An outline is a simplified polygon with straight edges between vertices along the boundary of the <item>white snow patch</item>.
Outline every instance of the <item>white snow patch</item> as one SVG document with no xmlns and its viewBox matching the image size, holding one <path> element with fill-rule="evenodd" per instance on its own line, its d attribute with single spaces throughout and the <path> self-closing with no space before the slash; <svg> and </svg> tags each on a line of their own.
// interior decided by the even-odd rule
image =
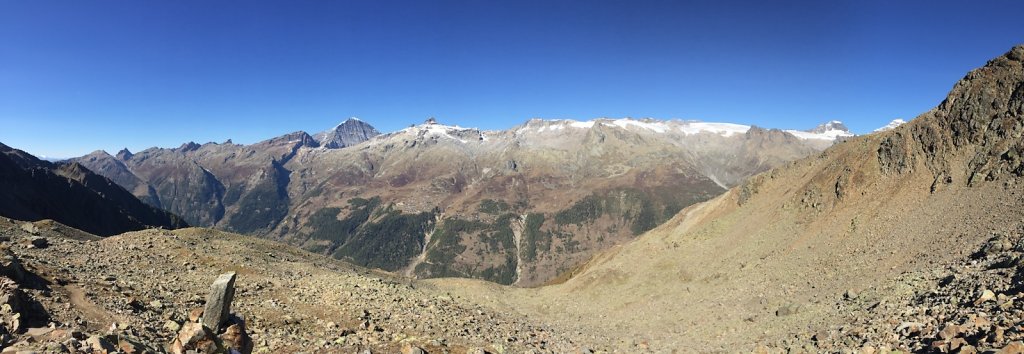
<svg viewBox="0 0 1024 354">
<path fill-rule="evenodd" d="M 886 125 L 877 129 L 874 130 L 874 132 L 879 132 L 891 130 L 901 125 L 906 123 L 906 121 L 898 118 L 893 120 Z"/>
<path fill-rule="evenodd" d="M 689 135 L 704 133 L 712 133 L 727 137 L 738 134 L 745 134 L 751 127 L 747 125 L 728 123 L 700 122 L 690 121 L 692 122 L 684 122 L 679 128 L 684 134 Z"/>
<path fill-rule="evenodd" d="M 785 132 L 789 133 L 801 139 L 808 140 L 824 140 L 831 141 L 835 140 L 840 137 L 849 137 L 855 135 L 849 132 L 841 130 L 828 130 L 822 133 L 813 133 L 804 131 L 796 130 L 785 130 Z"/>
<path fill-rule="evenodd" d="M 611 122 L 612 124 L 627 129 L 631 126 L 636 126 L 645 129 L 654 131 L 658 133 L 664 133 L 668 130 L 668 126 L 661 122 L 649 122 L 639 121 L 627 118 L 622 119 L 617 119 Z"/>
<path fill-rule="evenodd" d="M 593 121 L 570 121 L 569 126 L 570 126 L 574 128 L 586 129 L 591 128 L 594 126 L 595 122 Z"/>
</svg>

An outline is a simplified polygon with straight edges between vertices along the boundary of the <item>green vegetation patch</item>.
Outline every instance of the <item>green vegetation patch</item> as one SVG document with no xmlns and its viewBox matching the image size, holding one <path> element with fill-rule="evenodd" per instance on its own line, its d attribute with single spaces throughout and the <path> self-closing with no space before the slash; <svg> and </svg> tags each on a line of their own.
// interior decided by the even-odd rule
<svg viewBox="0 0 1024 354">
<path fill-rule="evenodd" d="M 434 219 L 433 213 L 427 212 L 412 214 L 406 214 L 396 210 L 391 210 L 380 217 L 365 223 L 349 236 L 348 240 L 334 251 L 333 256 L 337 258 L 348 258 L 361 265 L 393 271 L 400 269 L 408 265 L 409 261 L 419 253 L 424 242 L 425 234 L 433 227 Z"/>
<path fill-rule="evenodd" d="M 493 215 L 498 215 L 507 212 L 511 210 L 511 206 L 506 202 L 502 200 L 497 201 L 490 199 L 483 199 L 480 203 L 478 207 L 478 211 L 482 213 Z"/>
<path fill-rule="evenodd" d="M 229 229 L 241 233 L 252 233 L 257 231 L 270 229 L 277 225 L 287 215 L 289 202 L 288 194 L 285 188 L 288 184 L 286 171 L 276 165 L 267 171 L 268 176 L 262 180 L 246 193 L 242 194 L 238 202 L 239 212 L 233 215 L 228 222 Z"/>
<path fill-rule="evenodd" d="M 517 262 L 515 242 L 511 224 L 517 216 L 511 214 L 502 214 L 498 219 L 491 223 L 454 218 L 446 218 L 432 235 L 425 263 L 417 266 L 416 273 L 428 277 L 470 277 L 482 279 L 502 284 L 510 284 L 514 282 Z M 501 265 L 488 267 L 479 272 L 475 266 L 455 263 L 459 255 L 466 251 L 466 247 L 461 241 L 468 237 L 479 239 L 486 248 L 486 252 L 479 250 L 484 257 L 501 255 L 504 261 Z"/>
</svg>

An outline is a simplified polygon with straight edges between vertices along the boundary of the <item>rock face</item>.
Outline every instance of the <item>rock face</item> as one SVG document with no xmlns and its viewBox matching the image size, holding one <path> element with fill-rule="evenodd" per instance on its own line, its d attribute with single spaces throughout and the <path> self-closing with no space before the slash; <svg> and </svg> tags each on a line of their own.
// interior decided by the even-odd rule
<svg viewBox="0 0 1024 354">
<path fill-rule="evenodd" d="M 1024 46 L 1017 46 L 1004 55 L 989 61 L 985 66 L 972 71 L 955 85 L 945 100 L 937 107 L 909 123 L 901 125 L 884 139 L 877 152 L 882 172 L 886 174 L 905 174 L 913 171 L 915 165 L 928 170 L 933 178 L 932 191 L 953 183 L 975 184 L 1007 177 L 1024 175 L 1024 143 L 1018 138 L 1024 131 L 1024 86 Z"/>
<path fill-rule="evenodd" d="M 52 219 L 82 230 L 99 235 L 109 235 L 152 227 L 175 228 L 187 226 L 181 219 L 174 215 L 144 203 L 110 179 L 93 173 L 79 163 L 52 163 L 40 160 L 25 152 L 0 144 L 0 215 L 26 220 Z"/>
<path fill-rule="evenodd" d="M 337 149 L 355 145 L 361 143 L 381 134 L 380 132 L 370 125 L 356 118 L 350 118 L 332 129 L 314 135 L 314 139 L 318 142 L 321 147 L 329 149 Z"/>
<path fill-rule="evenodd" d="M 220 275 L 211 286 L 210 292 L 207 299 L 202 320 L 202 324 L 213 331 L 218 331 L 227 320 L 231 310 L 231 304 L 234 294 L 234 285 L 236 274 L 233 272 Z"/>
<path fill-rule="evenodd" d="M 532 120 L 507 131 L 488 131 L 444 125 L 434 120 L 382 136 L 364 122 L 352 119 L 313 138 L 300 131 L 250 145 L 208 143 L 172 149 L 146 149 L 126 159 L 93 155 L 74 160 L 115 176 L 123 173 L 122 165 L 146 185 L 132 189 L 141 196 L 152 190 L 159 205 L 184 217 L 189 223 L 273 238 L 358 264 L 421 277 L 469 277 L 525 286 L 542 284 L 573 268 L 597 251 L 628 240 L 661 223 L 686 206 L 713 197 L 753 174 L 817 152 L 822 144 L 832 144 L 835 139 L 806 131 L 801 138 L 791 132 L 731 124 L 645 119 L 601 119 L 585 122 L 562 120 Z M 133 178 L 118 178 L 131 185 Z M 99 162 L 114 159 L 120 164 Z"/>
</svg>

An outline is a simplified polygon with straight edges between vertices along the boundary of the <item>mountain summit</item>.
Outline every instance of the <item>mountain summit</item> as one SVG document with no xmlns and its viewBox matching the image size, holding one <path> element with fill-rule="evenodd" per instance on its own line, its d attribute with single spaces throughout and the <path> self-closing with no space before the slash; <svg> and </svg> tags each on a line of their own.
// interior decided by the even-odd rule
<svg viewBox="0 0 1024 354">
<path fill-rule="evenodd" d="M 886 131 L 894 129 L 899 126 L 906 123 L 906 121 L 902 119 L 898 118 L 891 121 L 887 124 L 886 125 L 874 130 L 873 132 L 879 132 Z"/>
<path fill-rule="evenodd" d="M 831 132 L 842 133 L 848 133 L 852 135 L 849 130 L 841 121 L 835 120 L 830 121 L 822 124 L 808 131 L 808 132 L 820 134 L 826 134 Z"/>
<path fill-rule="evenodd" d="M 372 126 L 364 122 L 357 118 L 352 117 L 339 124 L 335 128 L 318 133 L 314 137 L 321 147 L 332 149 L 342 148 L 354 145 L 368 140 L 380 134 L 382 134 Z"/>
</svg>

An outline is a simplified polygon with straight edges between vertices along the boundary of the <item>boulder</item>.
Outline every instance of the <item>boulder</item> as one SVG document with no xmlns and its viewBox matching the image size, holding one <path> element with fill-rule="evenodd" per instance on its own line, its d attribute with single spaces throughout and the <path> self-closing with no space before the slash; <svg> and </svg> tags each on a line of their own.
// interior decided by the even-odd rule
<svg viewBox="0 0 1024 354">
<path fill-rule="evenodd" d="M 960 326 L 953 324 L 951 324 L 946 326 L 943 330 L 941 330 L 938 334 L 941 339 L 948 340 L 952 339 L 956 337 L 960 334 L 961 330 Z"/>
<path fill-rule="evenodd" d="M 244 321 L 238 320 L 228 326 L 225 331 L 220 337 L 224 346 L 234 350 L 241 354 L 251 354 L 255 345 L 252 340 L 245 331 Z"/>
<path fill-rule="evenodd" d="M 48 239 L 44 237 L 33 237 L 30 241 L 32 246 L 40 249 L 48 247 L 49 245 Z"/>
<path fill-rule="evenodd" d="M 33 223 L 23 223 L 20 227 L 22 230 L 32 235 L 38 235 L 40 231 L 39 230 Z"/>
<path fill-rule="evenodd" d="M 1003 348 L 997 351 L 996 353 L 1001 354 L 1024 354 L 1024 342 L 1019 341 L 1015 341 L 1010 343 Z"/>
<path fill-rule="evenodd" d="M 13 254 L 8 251 L 0 255 L 0 275 L 4 276 L 16 282 L 22 282 L 25 280 L 26 272 L 19 259 Z"/>
<path fill-rule="evenodd" d="M 192 308 L 194 309 L 190 310 L 188 316 L 189 322 L 193 322 L 198 323 L 200 320 L 203 314 L 203 308 Z"/>
<path fill-rule="evenodd" d="M 984 289 L 979 297 L 974 303 L 977 305 L 990 301 L 992 301 L 996 299 L 996 295 L 991 290 L 985 289 Z"/>
<path fill-rule="evenodd" d="M 163 328 L 166 329 L 171 332 L 176 332 L 180 330 L 181 329 L 181 325 L 177 322 L 173 320 L 168 320 L 164 323 Z"/>
<path fill-rule="evenodd" d="M 401 354 L 427 354 L 425 350 L 416 346 L 407 343 L 405 344 L 404 344 L 401 350 Z"/>
<path fill-rule="evenodd" d="M 170 349 L 171 353 L 176 354 L 184 354 L 192 351 L 196 351 L 204 353 L 216 353 L 220 346 L 216 342 L 210 332 L 201 323 L 186 323 L 171 344 Z"/>
<path fill-rule="evenodd" d="M 207 298 L 202 318 L 202 324 L 214 332 L 218 332 L 221 326 L 228 318 L 234 293 L 234 284 L 236 277 L 236 273 L 231 272 L 229 273 L 221 274 L 213 283 L 209 294 Z"/>
<path fill-rule="evenodd" d="M 91 349 L 92 353 L 106 354 L 111 353 L 115 353 L 118 349 L 106 339 L 102 337 L 98 336 L 90 336 L 85 342 L 85 346 Z"/>
</svg>

